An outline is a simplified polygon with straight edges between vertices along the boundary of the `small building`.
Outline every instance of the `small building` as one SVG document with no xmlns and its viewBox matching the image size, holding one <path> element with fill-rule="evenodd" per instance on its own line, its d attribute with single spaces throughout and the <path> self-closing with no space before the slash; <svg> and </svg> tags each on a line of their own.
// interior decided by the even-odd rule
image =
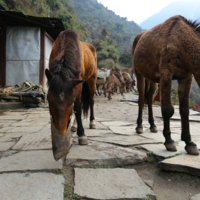
<svg viewBox="0 0 200 200">
<path fill-rule="evenodd" d="M 54 40 L 56 39 L 60 32 L 64 30 L 63 24 L 61 20 L 56 18 L 49 18 L 28 16 L 23 14 L 24 13 L 7 11 L 1 4 L 0 6 L 0 71 L 0 87 L 11 85 L 20 84 L 27 80 L 31 81 L 35 84 L 40 84 L 44 87 L 46 82 L 45 77 L 45 68 L 48 68 L 49 58 Z"/>
</svg>

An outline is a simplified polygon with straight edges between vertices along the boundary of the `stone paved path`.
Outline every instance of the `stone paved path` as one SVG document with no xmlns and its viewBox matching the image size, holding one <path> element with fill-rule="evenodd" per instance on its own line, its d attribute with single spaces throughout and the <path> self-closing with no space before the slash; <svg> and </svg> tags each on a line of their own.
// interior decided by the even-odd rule
<svg viewBox="0 0 200 200">
<path fill-rule="evenodd" d="M 159 164 L 160 168 L 170 171 L 178 171 L 200 176 L 200 156 L 190 156 L 185 153 L 183 144 L 180 140 L 180 133 L 181 129 L 180 124 L 175 121 L 171 122 L 171 129 L 173 138 L 177 144 L 178 152 L 167 152 L 164 147 L 163 143 L 164 139 L 162 135 L 162 124 L 158 125 L 158 133 L 149 133 L 148 122 L 144 122 L 144 133 L 140 135 L 135 134 L 135 124 L 123 121 L 114 121 L 110 119 L 97 118 L 97 130 L 92 130 L 88 129 L 90 123 L 86 120 L 83 121 L 85 132 L 89 139 L 89 145 L 80 147 L 77 143 L 77 136 L 73 133 L 73 145 L 66 159 L 56 162 L 53 158 L 51 149 L 50 120 L 48 109 L 23 109 L 16 111 L 7 111 L 0 115 L 0 200 L 34 200 L 38 199 L 45 200 L 60 200 L 64 198 L 65 178 L 62 173 L 63 165 L 75 168 L 74 179 L 75 182 L 73 199 L 78 199 L 78 197 L 93 199 L 142 199 L 156 199 L 156 195 L 153 190 L 153 180 L 142 181 L 134 169 L 118 168 L 127 165 L 139 163 L 143 162 L 147 160 L 147 152 L 162 160 Z M 192 124 L 191 127 L 192 138 L 196 141 L 200 150 L 200 137 L 197 133 L 199 129 L 198 125 Z M 198 199 L 198 194 L 191 199 Z M 195 120 L 198 121 L 198 116 L 194 116 Z"/>
</svg>

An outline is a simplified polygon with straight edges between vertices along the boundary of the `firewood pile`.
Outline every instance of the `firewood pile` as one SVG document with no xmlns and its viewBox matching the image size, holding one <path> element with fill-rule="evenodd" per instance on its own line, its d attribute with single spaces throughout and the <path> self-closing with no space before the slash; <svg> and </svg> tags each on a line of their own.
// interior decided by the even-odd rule
<svg viewBox="0 0 200 200">
<path fill-rule="evenodd" d="M 29 81 L 26 81 L 22 83 L 21 86 L 17 85 L 14 86 L 16 87 L 9 86 L 3 87 L 5 88 L 0 88 L 0 102 L 21 102 L 23 103 L 25 107 L 30 107 L 34 108 L 39 107 L 47 107 L 46 94 L 46 92 L 41 85 L 36 85 Z"/>
</svg>

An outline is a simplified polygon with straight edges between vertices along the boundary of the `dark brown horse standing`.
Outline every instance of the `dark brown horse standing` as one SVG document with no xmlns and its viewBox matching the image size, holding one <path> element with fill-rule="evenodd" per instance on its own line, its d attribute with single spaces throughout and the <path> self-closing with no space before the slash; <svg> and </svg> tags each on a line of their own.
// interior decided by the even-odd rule
<svg viewBox="0 0 200 200">
<path fill-rule="evenodd" d="M 70 144 L 71 131 L 69 130 L 70 118 L 74 109 L 78 126 L 77 129 L 77 134 L 79 137 L 79 144 L 84 145 L 88 144 L 87 137 L 85 136 L 81 118 L 82 108 L 85 116 L 86 116 L 90 107 L 90 128 L 96 128 L 93 109 L 94 101 L 94 95 L 96 90 L 97 68 L 96 50 L 92 45 L 79 41 L 78 34 L 71 30 L 66 30 L 61 32 L 55 42 L 50 56 L 49 69 L 46 69 L 45 73 L 47 77 L 49 88 L 47 98 L 48 98 L 50 114 L 52 117 L 51 127 L 53 152 L 55 160 L 58 160 L 69 152 Z"/>
<path fill-rule="evenodd" d="M 164 124 L 163 134 L 165 138 L 165 146 L 168 151 L 176 151 L 176 147 L 171 137 L 170 126 L 170 119 L 174 113 L 174 109 L 171 103 L 171 86 L 174 79 L 178 80 L 178 90 L 180 109 L 181 121 L 182 129 L 181 138 L 186 144 L 185 149 L 189 154 L 196 155 L 200 155 L 197 146 L 192 142 L 189 127 L 189 95 L 193 77 L 193 74 L 200 88 L 200 28 L 198 23 L 189 21 L 181 16 L 175 16 L 170 18 L 161 24 L 158 25 L 151 29 L 138 34 L 133 43 L 133 61 L 137 76 L 139 96 L 139 110 L 136 129 L 137 133 L 143 133 L 142 122 L 142 111 L 144 103 L 144 78 L 150 80 L 150 85 L 147 98 L 148 100 L 149 118 L 150 128 L 152 132 L 158 132 L 154 122 L 152 110 L 153 95 L 156 91 L 157 83 L 160 83 L 161 99 L 161 108 Z"/>
</svg>

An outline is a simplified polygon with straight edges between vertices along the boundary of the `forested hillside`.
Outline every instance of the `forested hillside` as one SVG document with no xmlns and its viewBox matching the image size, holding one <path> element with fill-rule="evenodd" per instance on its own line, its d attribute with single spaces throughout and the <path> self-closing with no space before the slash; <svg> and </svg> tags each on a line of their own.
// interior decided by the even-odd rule
<svg viewBox="0 0 200 200">
<path fill-rule="evenodd" d="M 122 18 L 115 14 L 113 11 L 109 10 L 95 0 L 68 0 L 69 4 L 73 7 L 80 21 L 87 27 L 89 31 L 91 36 L 90 41 L 96 47 L 98 55 L 98 63 L 99 67 L 107 66 L 111 67 L 117 65 L 118 66 L 122 66 L 130 68 L 132 67 L 132 57 L 131 53 L 132 43 L 135 37 L 138 33 L 142 31 L 141 27 L 139 27 L 136 23 L 127 21 L 127 18 Z"/>
</svg>

